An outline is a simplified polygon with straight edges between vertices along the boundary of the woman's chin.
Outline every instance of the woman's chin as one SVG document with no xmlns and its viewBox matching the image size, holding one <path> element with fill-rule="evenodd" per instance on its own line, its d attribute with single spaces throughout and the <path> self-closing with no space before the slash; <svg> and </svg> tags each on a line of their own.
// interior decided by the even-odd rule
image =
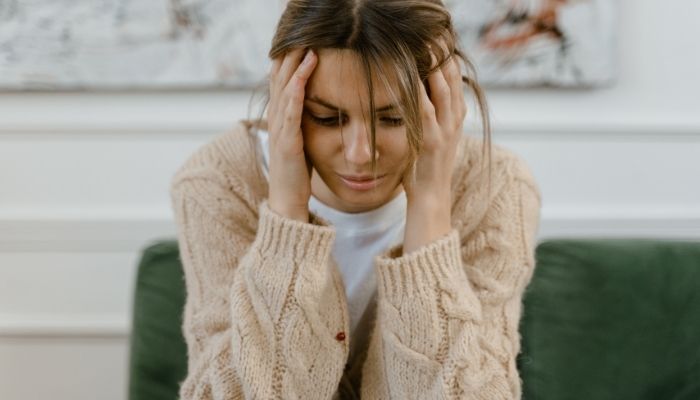
<svg viewBox="0 0 700 400">
<path fill-rule="evenodd" d="M 398 194 L 397 190 L 402 190 L 400 181 L 397 182 L 396 176 L 392 174 L 386 175 L 380 179 L 373 185 L 356 185 L 351 182 L 347 182 L 336 174 L 330 174 L 327 180 L 322 179 L 320 175 L 316 175 L 317 178 L 321 178 L 317 183 L 317 190 L 313 191 L 322 197 L 315 196 L 321 201 L 331 207 L 343 212 L 356 213 L 368 211 L 375 209 L 387 203 Z"/>
<path fill-rule="evenodd" d="M 343 204 L 345 209 L 352 209 L 352 212 L 360 212 L 372 210 L 381 206 L 393 199 L 395 192 L 387 189 L 388 185 L 385 183 L 368 190 L 354 190 L 342 184 L 333 190 L 336 196 Z"/>
</svg>

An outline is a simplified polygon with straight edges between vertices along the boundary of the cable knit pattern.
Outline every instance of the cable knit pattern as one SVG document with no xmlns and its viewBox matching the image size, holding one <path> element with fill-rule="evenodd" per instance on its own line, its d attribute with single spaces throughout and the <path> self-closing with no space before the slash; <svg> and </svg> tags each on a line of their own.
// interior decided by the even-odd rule
<svg viewBox="0 0 700 400">
<path fill-rule="evenodd" d="M 254 156 L 250 121 L 241 121 L 236 128 L 199 148 L 175 174 L 170 187 L 187 290 L 183 329 L 188 348 L 188 373 L 180 388 L 180 399 L 339 399 L 338 384 L 351 371 L 361 371 L 361 399 L 520 399 L 521 383 L 515 361 L 520 349 L 519 323 L 522 295 L 533 274 L 535 238 L 539 226 L 541 194 L 531 172 L 522 159 L 499 145 L 493 145 L 492 191 L 488 191 L 478 171 L 482 140 L 465 135 L 453 173 L 452 229 L 449 234 L 404 256 L 399 245 L 374 258 L 377 277 L 377 316 L 361 369 L 347 366 L 349 346 L 349 319 L 343 281 L 331 253 L 335 236 L 334 226 L 311 212 L 309 224 L 290 219 L 270 211 L 267 202 L 268 187 Z"/>
</svg>

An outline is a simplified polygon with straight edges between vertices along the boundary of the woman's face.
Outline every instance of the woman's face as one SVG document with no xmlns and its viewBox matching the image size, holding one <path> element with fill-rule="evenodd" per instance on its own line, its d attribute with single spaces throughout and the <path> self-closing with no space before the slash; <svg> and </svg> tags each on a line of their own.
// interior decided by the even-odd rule
<svg viewBox="0 0 700 400">
<path fill-rule="evenodd" d="M 401 179 L 407 165 L 409 150 L 404 123 L 396 104 L 391 107 L 390 98 L 380 81 L 373 75 L 375 108 L 377 112 L 376 129 L 376 167 L 378 179 L 374 181 L 362 181 L 363 177 L 372 177 L 371 158 L 369 102 L 367 98 L 366 82 L 358 54 L 351 50 L 322 49 L 317 52 L 318 63 L 307 84 L 301 126 L 304 137 L 306 153 L 314 167 L 311 183 L 313 195 L 322 202 L 341 211 L 353 213 L 371 210 L 388 202 L 402 191 Z"/>
</svg>

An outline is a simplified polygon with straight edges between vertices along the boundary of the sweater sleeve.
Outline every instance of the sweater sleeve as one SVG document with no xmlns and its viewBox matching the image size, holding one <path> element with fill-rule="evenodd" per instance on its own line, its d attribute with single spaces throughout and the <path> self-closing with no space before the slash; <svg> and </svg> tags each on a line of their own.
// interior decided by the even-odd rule
<svg viewBox="0 0 700 400">
<path fill-rule="evenodd" d="M 347 342 L 336 340 L 337 332 L 347 330 L 347 316 L 340 312 L 342 291 L 333 278 L 328 262 L 336 231 L 322 220 L 312 216 L 309 224 L 281 216 L 270 209 L 266 200 L 259 204 L 259 218 L 254 231 L 255 211 L 242 200 L 220 196 L 206 200 L 182 184 L 171 187 L 171 197 L 178 230 L 178 239 L 187 292 L 182 328 L 188 350 L 188 370 L 184 381 L 180 382 L 180 400 L 280 399 L 331 399 L 336 393 L 348 353 Z M 231 221 L 230 215 L 248 224 Z"/>
<path fill-rule="evenodd" d="M 534 271 L 534 245 L 539 223 L 541 199 L 539 190 L 532 181 L 514 178 L 499 191 L 478 228 L 471 232 L 463 233 L 453 228 L 449 234 L 405 255 L 401 254 L 400 246 L 376 258 L 379 310 L 376 333 L 371 339 L 368 358 L 363 370 L 362 399 L 521 399 L 521 382 L 516 365 L 516 357 L 520 350 L 519 324 L 522 295 Z"/>
</svg>

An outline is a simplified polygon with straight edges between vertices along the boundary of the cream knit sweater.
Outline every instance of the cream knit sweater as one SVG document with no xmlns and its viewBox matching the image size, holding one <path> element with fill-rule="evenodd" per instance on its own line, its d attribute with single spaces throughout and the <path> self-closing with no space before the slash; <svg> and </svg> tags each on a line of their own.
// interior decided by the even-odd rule
<svg viewBox="0 0 700 400">
<path fill-rule="evenodd" d="M 254 155 L 255 143 L 250 121 L 243 121 L 197 150 L 174 174 L 170 189 L 187 289 L 183 328 L 188 350 L 188 373 L 180 388 L 181 399 L 292 399 L 296 400 L 361 398 L 402 400 L 415 399 L 520 399 L 522 384 L 515 364 L 520 348 L 519 324 L 522 295 L 533 274 L 535 241 L 539 225 L 541 194 L 530 170 L 521 157 L 494 143 L 491 193 L 477 171 L 481 157 L 481 138 L 463 136 L 452 180 L 452 229 L 449 234 L 404 256 L 399 245 L 374 258 L 377 288 L 371 307 L 375 310 L 369 343 L 362 346 L 362 354 L 349 363 L 349 318 L 342 277 L 331 255 L 336 230 L 325 220 L 311 213 L 309 223 L 288 219 L 271 211 L 267 204 L 268 184 Z"/>
</svg>

